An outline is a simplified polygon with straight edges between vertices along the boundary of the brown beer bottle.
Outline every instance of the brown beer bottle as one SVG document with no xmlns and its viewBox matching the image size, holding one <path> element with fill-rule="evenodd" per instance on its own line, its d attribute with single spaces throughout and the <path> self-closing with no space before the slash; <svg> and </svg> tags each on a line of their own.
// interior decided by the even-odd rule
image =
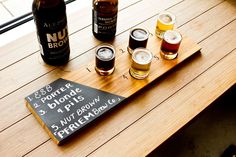
<svg viewBox="0 0 236 157">
<path fill-rule="evenodd" d="M 117 18 L 118 8 L 118 0 L 93 0 L 92 19 L 92 30 L 95 37 L 100 40 L 110 40 L 114 38 L 116 33 Z"/>
<path fill-rule="evenodd" d="M 41 55 L 43 59 L 47 64 L 54 65 L 62 65 L 68 62 L 70 53 L 69 41 L 67 25 L 66 8 L 64 0 L 34 0 L 33 3 L 32 8 L 34 19 L 36 25 L 38 40 L 39 42 Z"/>
</svg>

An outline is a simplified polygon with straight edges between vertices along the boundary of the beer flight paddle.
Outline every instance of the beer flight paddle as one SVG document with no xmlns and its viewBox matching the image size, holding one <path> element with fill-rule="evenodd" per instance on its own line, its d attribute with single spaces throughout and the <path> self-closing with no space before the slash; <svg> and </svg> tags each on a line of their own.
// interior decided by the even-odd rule
<svg viewBox="0 0 236 157">
<path fill-rule="evenodd" d="M 25 98 L 27 107 L 32 113 L 46 131 L 53 141 L 59 146 L 88 126 L 93 124 L 102 116 L 133 95 L 170 70 L 200 50 L 199 46 L 186 37 L 183 37 L 178 31 L 170 31 L 163 29 L 160 35 L 149 37 L 153 30 L 137 27 L 131 29 L 129 35 L 127 43 L 118 48 L 108 43 L 115 38 L 117 21 L 118 4 L 118 0 L 106 0 L 102 1 L 94 0 L 92 12 L 92 32 L 95 38 L 106 42 L 97 46 L 94 51 L 94 59 L 87 65 L 82 66 L 78 70 L 69 72 L 65 74 L 51 83 L 37 90 Z M 52 65 L 62 65 L 68 62 L 70 52 L 67 23 L 65 11 L 65 4 L 63 0 L 35 0 L 33 3 L 33 12 L 37 30 L 41 56 L 46 63 Z M 170 18 L 174 20 L 173 16 L 169 15 L 160 17 L 161 22 L 170 22 Z M 160 30 L 159 27 L 164 25 L 157 21 L 156 32 Z M 118 50 L 127 50 L 120 54 L 117 56 Z M 54 12 L 49 14 L 48 10 L 54 10 Z M 79 141 L 79 137 L 74 139 Z"/>
</svg>

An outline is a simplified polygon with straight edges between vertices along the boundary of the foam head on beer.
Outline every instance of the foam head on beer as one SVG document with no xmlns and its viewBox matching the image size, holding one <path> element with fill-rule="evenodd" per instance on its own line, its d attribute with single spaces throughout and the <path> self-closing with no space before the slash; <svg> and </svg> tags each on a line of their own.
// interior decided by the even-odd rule
<svg viewBox="0 0 236 157">
<path fill-rule="evenodd" d="M 163 37 L 165 41 L 166 41 L 171 44 L 178 44 L 182 39 L 181 35 L 179 35 L 181 34 L 176 31 L 167 31 L 164 35 L 164 37 Z"/>
</svg>

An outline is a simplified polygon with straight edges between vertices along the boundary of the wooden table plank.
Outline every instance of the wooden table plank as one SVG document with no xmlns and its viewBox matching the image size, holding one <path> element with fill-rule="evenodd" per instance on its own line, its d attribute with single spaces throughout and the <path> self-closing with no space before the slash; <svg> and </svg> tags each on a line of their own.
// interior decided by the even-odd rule
<svg viewBox="0 0 236 157">
<path fill-rule="evenodd" d="M 189 21 L 187 20 L 193 18 L 191 17 L 196 17 L 196 15 L 200 15 L 210 9 L 213 8 L 223 2 L 225 1 L 223 0 L 207 0 L 207 2 L 206 4 L 206 0 L 192 0 L 190 1 L 188 0 L 181 3 L 181 8 L 180 6 L 171 8 L 168 10 L 176 15 L 176 25 L 179 27 Z M 192 7 L 195 6 L 197 7 Z M 183 17 L 184 14 L 184 19 Z"/>
<path fill-rule="evenodd" d="M 25 96 L 30 94 L 31 93 L 35 90 L 45 85 L 62 76 L 62 72 L 60 69 L 53 72 L 51 73 L 46 75 L 37 81 L 29 84 L 22 88 L 12 93 L 8 96 L 0 100 L 0 104 L 2 104 L 0 108 L 2 112 L 0 114 L 2 118 L 2 121 L 0 121 L 0 130 L 6 128 L 20 119 L 21 119 L 28 115 L 29 113 L 25 106 L 20 106 L 25 103 L 24 102 L 24 98 Z M 93 50 L 87 53 L 84 57 L 82 55 L 80 58 L 76 59 L 73 61 L 67 66 L 63 68 L 66 71 L 76 70 L 77 68 L 81 67 L 81 65 L 85 64 L 90 60 L 94 58 L 93 51 Z M 173 8 L 181 8 L 179 9 L 174 9 L 177 11 L 184 9 L 184 6 L 191 6 L 190 10 L 196 11 L 195 17 L 199 15 L 198 9 L 199 10 L 201 10 L 203 4 L 199 3 L 198 4 L 198 0 L 193 0 L 197 3 L 193 6 L 191 1 L 186 1 L 190 3 L 189 4 L 184 3 L 183 5 L 180 4 Z M 127 43 L 128 37 L 128 32 L 126 32 L 116 37 L 115 43 L 113 43 L 117 46 L 121 45 L 124 43 L 128 44 Z M 180 16 L 178 17 L 179 21 L 187 22 L 189 20 L 194 17 L 189 17 L 188 14 L 182 14 L 185 16 Z M 155 26 L 156 17 L 152 17 L 154 18 L 150 19 L 150 23 L 148 22 L 150 26 Z M 199 41 L 205 38 L 207 36 L 199 36 L 194 40 Z M 12 116 L 7 113 L 12 112 L 16 116 Z M 214 0 L 217 2 L 208 8 L 210 8 L 219 2 L 217 1 L 219 0 Z M 147 23 L 144 23 L 143 26 L 147 26 Z M 178 24 L 182 25 L 182 22 Z M 175 14 L 178 12 L 174 12 Z M 123 49 L 126 50 L 126 48 Z"/>
<path fill-rule="evenodd" d="M 231 87 L 236 84 L 236 48 L 233 52 L 227 55 L 218 62 L 203 73 L 190 83 L 160 105 L 144 116 L 135 123 L 127 128 L 118 135 L 109 141 L 104 145 L 90 155 L 88 156 L 94 157 L 98 157 L 111 156 L 115 157 L 126 156 L 138 156 L 142 157 L 147 155 L 163 142 L 176 132 L 210 104 L 225 92 Z"/>
<path fill-rule="evenodd" d="M 136 101 L 122 107 L 122 110 L 117 111 L 117 113 L 113 113 L 110 118 L 106 118 L 103 123 L 98 123 L 96 130 L 92 129 L 89 131 L 84 133 L 84 135 L 78 139 L 72 140 L 70 144 L 63 148 L 55 146 L 55 144 L 48 142 L 39 149 L 35 153 L 42 151 L 49 155 L 54 152 L 58 153 L 58 156 L 66 152 L 69 156 L 76 152 L 71 151 L 74 149 L 81 150 L 81 153 L 88 154 L 92 150 L 97 147 L 105 141 L 109 140 L 112 136 L 118 133 L 123 130 L 124 126 L 127 126 L 141 116 L 147 112 L 153 107 L 157 104 L 161 102 L 172 93 L 177 91 L 180 88 L 185 85 L 188 81 L 192 79 L 199 73 L 221 58 L 225 53 L 223 45 L 227 43 L 231 44 L 226 46 L 231 49 L 235 42 L 234 36 L 229 33 L 229 29 L 235 31 L 235 22 L 228 26 L 230 27 L 226 27 L 212 36 L 206 44 L 213 43 L 218 39 L 218 40 L 226 34 L 229 34 L 229 39 L 218 44 L 221 45 L 221 49 L 214 49 L 206 53 L 207 58 L 197 58 L 193 64 L 188 64 L 183 73 L 178 74 L 179 79 L 176 80 L 176 73 L 167 77 L 171 77 L 166 84 L 162 82 L 157 88 L 152 88 L 150 92 L 145 93 L 145 102 L 148 104 L 144 106 L 138 105 L 137 104 L 139 100 L 142 104 L 141 97 Z M 33 141 L 31 140 L 34 136 L 39 136 L 34 134 L 32 137 L 30 133 L 26 138 L 25 134 L 23 139 L 17 134 L 7 134 L 7 132 L 11 132 L 13 130 L 23 129 L 18 127 L 20 125 L 15 125 L 3 132 L 0 136 L 5 135 L 2 137 L 9 137 L 14 136 L 8 141 L 9 145 L 13 148 L 5 147 L 4 145 L 3 150 L 7 150 L 11 152 L 10 150 L 15 150 L 14 145 L 15 141 L 22 141 L 27 140 L 31 141 L 30 145 L 25 145 L 17 149 L 15 149 L 19 151 L 14 153 L 19 153 L 21 148 L 23 150 L 27 148 L 33 147 L 40 144 L 39 141 Z M 25 120 L 21 122 L 21 126 L 33 126 L 35 124 L 29 123 Z M 44 131 L 42 129 L 37 131 L 32 127 L 28 132 L 36 132 L 44 135 Z M 100 140 L 94 141 L 93 137 L 95 137 L 98 136 Z M 51 148 L 48 153 L 45 149 L 49 147 Z M 212 53 L 216 53 L 218 55 L 211 57 Z M 182 69 L 181 68 L 177 70 L 179 73 Z M 198 70 L 193 72 L 193 68 Z M 25 119 L 31 118 L 35 119 L 31 116 Z M 186 68 L 188 69 L 188 73 L 186 73 Z M 122 125 L 119 124 L 122 120 Z M 156 101 L 152 102 L 154 98 Z M 47 79 L 48 77 L 43 78 Z M 40 78 L 38 81 L 40 82 Z M 47 135 L 44 136 L 47 137 Z"/>
<path fill-rule="evenodd" d="M 211 30 L 213 25 L 215 30 L 217 30 L 223 27 L 219 24 L 227 25 L 230 22 L 236 19 L 236 1 L 229 0 L 231 1 L 226 1 L 217 6 L 213 9 L 207 14 L 202 15 L 204 16 L 199 17 L 195 20 L 190 22 L 188 25 L 184 25 L 180 30 L 185 30 L 186 35 L 188 35 L 192 37 L 194 39 L 200 35 L 201 36 L 207 36 L 211 35 Z M 212 20 L 213 17 L 216 16 L 217 14 L 217 16 L 216 20 Z M 227 18 L 229 20 L 222 20 L 223 18 Z M 202 26 L 204 25 L 201 23 L 207 23 L 207 25 Z M 221 11 L 221 14 L 219 14 L 219 11 Z M 203 21 L 199 19 L 204 19 L 204 21 Z"/>
<path fill-rule="evenodd" d="M 6 131 L 0 133 L 0 138 L 1 144 L 0 149 L 0 153 L 2 157 L 10 157 L 21 156 L 30 151 L 39 145 L 37 142 L 37 144 L 31 141 L 45 141 L 49 138 L 46 132 L 44 132 L 38 131 L 42 129 L 41 127 L 35 119 L 31 118 L 27 118 L 23 121 L 21 121 L 17 123 L 12 127 Z M 8 134 L 10 134 L 13 136 L 8 136 Z M 32 124 L 30 125 L 25 125 L 27 124 Z M 15 135 L 19 136 L 17 137 L 17 139 Z M 18 128 L 20 129 L 15 129 Z"/>
</svg>

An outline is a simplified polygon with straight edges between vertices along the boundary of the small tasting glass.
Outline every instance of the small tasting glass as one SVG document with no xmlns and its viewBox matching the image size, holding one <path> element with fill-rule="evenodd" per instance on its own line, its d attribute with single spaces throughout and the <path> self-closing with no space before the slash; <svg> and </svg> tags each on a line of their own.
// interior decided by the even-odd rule
<svg viewBox="0 0 236 157">
<path fill-rule="evenodd" d="M 157 19 L 156 30 L 156 34 L 159 38 L 163 38 L 163 33 L 164 35 L 165 31 L 169 30 L 173 30 L 174 29 L 174 25 L 176 21 L 176 19 L 175 15 L 172 14 L 172 13 L 164 11 L 165 12 L 161 12 L 158 16 Z"/>
<path fill-rule="evenodd" d="M 131 54 L 133 53 L 134 49 L 141 47 L 146 48 L 149 36 L 149 33 L 147 29 L 139 28 L 134 28 L 132 29 L 131 29 L 129 37 L 129 44 L 127 48 L 128 52 Z"/>
<path fill-rule="evenodd" d="M 135 49 L 132 55 L 132 60 L 131 67 L 129 71 L 131 76 L 137 79 L 144 79 L 148 76 L 150 72 L 150 68 L 153 56 L 153 55 L 148 49 L 144 48 L 139 48 Z"/>
<path fill-rule="evenodd" d="M 163 40 L 162 40 L 160 53 L 162 57 L 163 58 L 169 60 L 175 59 L 178 55 L 178 51 L 182 40 L 182 37 L 180 33 L 176 31 L 172 30 L 169 30 L 165 32 L 163 36 Z"/>
<path fill-rule="evenodd" d="M 96 57 L 95 64 L 96 64 L 95 69 L 98 74 L 103 76 L 112 74 L 114 72 L 115 66 L 114 68 L 115 62 L 115 50 L 113 46 L 109 44 L 101 44 L 103 45 L 99 45 L 96 49 L 96 50 L 95 59 Z"/>
</svg>

